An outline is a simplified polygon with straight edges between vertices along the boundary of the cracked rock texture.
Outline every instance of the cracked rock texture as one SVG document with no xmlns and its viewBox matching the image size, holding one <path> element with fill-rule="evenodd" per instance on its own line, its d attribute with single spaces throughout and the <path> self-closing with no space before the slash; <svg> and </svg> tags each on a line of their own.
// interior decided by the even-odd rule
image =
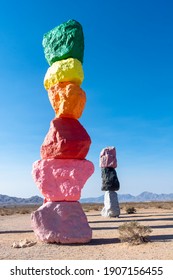
<svg viewBox="0 0 173 280">
<path fill-rule="evenodd" d="M 34 212 L 32 213 L 31 218 L 31 224 L 34 231 L 37 237 L 42 241 L 49 243 L 61 243 L 65 244 L 76 243 L 87 243 L 91 240 L 92 236 L 92 231 L 88 224 L 86 216 L 79 202 L 47 202 Z"/>
<path fill-rule="evenodd" d="M 56 118 L 50 122 L 50 128 L 45 138 L 40 150 L 42 159 L 52 158 L 69 159 L 71 158 L 76 159 L 84 159 L 88 153 L 91 142 L 90 137 L 84 128 L 78 120 L 70 118 Z"/>
<path fill-rule="evenodd" d="M 102 191 L 118 191 L 120 188 L 120 184 L 118 179 L 117 174 L 115 169 L 111 167 L 105 167 L 107 168 L 103 168 L 101 169 L 102 185 Z"/>
<path fill-rule="evenodd" d="M 118 200 L 117 193 L 113 191 L 106 191 L 104 197 L 104 206 L 101 212 L 101 215 L 105 217 L 119 217 L 120 213 L 120 210 Z"/>
<path fill-rule="evenodd" d="M 116 168 L 117 166 L 116 152 L 115 147 L 107 147 L 103 149 L 100 154 L 100 167 L 102 168 L 109 167 Z"/>
<path fill-rule="evenodd" d="M 39 160 L 34 162 L 32 172 L 33 178 L 36 184 L 40 191 L 47 201 L 76 201 L 80 199 L 81 194 L 81 190 L 88 179 L 92 175 L 94 171 L 94 167 L 93 163 L 87 160 L 63 159 L 48 159 L 46 160 Z"/>
<path fill-rule="evenodd" d="M 74 20 L 70 20 L 66 22 L 65 22 L 54 28 L 45 34 L 44 33 L 42 45 L 44 49 L 45 57 L 49 65 L 51 65 L 56 61 L 69 58 L 72 57 L 77 59 L 82 62 L 83 62 L 84 50 L 84 37 L 82 27 L 80 23 Z"/>
<path fill-rule="evenodd" d="M 52 87 L 48 90 L 48 94 L 50 102 L 55 112 L 57 118 L 58 117 L 65 117 L 79 119 L 81 116 L 85 106 L 86 100 L 86 95 L 84 91 L 77 85 L 75 83 L 67 82 L 61 82 Z"/>
<path fill-rule="evenodd" d="M 76 59 L 72 58 L 70 58 L 63 60 L 54 62 L 48 69 L 44 78 L 44 86 L 47 91 L 50 87 L 51 87 L 60 82 L 73 82 L 80 86 L 84 78 L 84 75 L 82 65 L 80 61 Z"/>
</svg>

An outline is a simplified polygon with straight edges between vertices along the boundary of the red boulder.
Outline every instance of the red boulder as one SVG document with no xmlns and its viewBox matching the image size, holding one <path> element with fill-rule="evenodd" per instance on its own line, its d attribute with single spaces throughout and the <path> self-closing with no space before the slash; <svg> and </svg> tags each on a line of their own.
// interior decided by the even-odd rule
<svg viewBox="0 0 173 280">
<path fill-rule="evenodd" d="M 84 128 L 78 120 L 70 118 L 56 118 L 51 121 L 49 130 L 47 134 L 41 147 L 41 159 L 49 159 L 53 158 L 60 159 L 85 159 L 90 147 L 91 141 L 90 137 Z"/>
</svg>

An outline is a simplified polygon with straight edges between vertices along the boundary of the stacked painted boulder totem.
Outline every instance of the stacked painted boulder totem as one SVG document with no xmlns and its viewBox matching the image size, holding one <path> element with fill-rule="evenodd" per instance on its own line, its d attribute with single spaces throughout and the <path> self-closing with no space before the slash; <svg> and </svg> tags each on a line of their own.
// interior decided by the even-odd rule
<svg viewBox="0 0 173 280">
<path fill-rule="evenodd" d="M 100 161 L 99 163 L 101 168 L 102 186 L 102 191 L 105 191 L 104 200 L 104 206 L 101 212 L 101 215 L 105 217 L 119 217 L 120 213 L 120 211 L 117 194 L 116 191 L 118 191 L 120 187 L 120 185 L 115 168 L 117 167 L 117 165 L 116 152 L 115 147 L 106 147 L 101 151 L 100 156 Z"/>
<path fill-rule="evenodd" d="M 32 172 L 33 178 L 37 186 L 44 197 L 44 204 L 32 214 L 31 219 L 32 227 L 37 237 L 42 241 L 49 243 L 86 243 L 90 241 L 92 237 L 92 231 L 88 224 L 88 221 L 79 201 L 84 184 L 94 171 L 94 167 L 92 163 L 85 158 L 90 148 L 91 140 L 87 132 L 78 120 L 82 114 L 86 101 L 86 95 L 80 86 L 84 78 L 82 66 L 84 49 L 84 40 L 82 27 L 76 20 L 69 20 L 44 35 L 43 40 L 43 45 L 45 56 L 50 66 L 48 69 L 44 79 L 44 86 L 47 91 L 50 102 L 55 112 L 55 118 L 51 121 L 49 130 L 40 148 L 41 160 L 34 162 Z"/>
</svg>

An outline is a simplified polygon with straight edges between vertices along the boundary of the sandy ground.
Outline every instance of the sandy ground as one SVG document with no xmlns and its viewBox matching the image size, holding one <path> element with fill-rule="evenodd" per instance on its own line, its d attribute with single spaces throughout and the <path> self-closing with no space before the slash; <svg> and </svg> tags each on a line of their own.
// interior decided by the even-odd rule
<svg viewBox="0 0 173 280">
<path fill-rule="evenodd" d="M 138 213 L 130 215 L 123 213 L 121 214 L 120 218 L 103 218 L 98 211 L 91 211 L 86 213 L 88 221 L 93 232 L 93 237 L 90 243 L 81 245 L 46 244 L 37 240 L 30 226 L 30 214 L 19 214 L 8 216 L 0 216 L 0 260 L 7 260 L 13 259 L 18 260 L 37 260 L 41 259 L 48 260 L 111 260 L 173 260 L 173 214 L 171 210 L 161 209 L 140 209 Z M 153 230 L 150 236 L 151 242 L 138 245 L 131 245 L 127 243 L 120 243 L 118 228 L 124 222 L 132 221 L 134 220 L 139 221 L 141 225 L 150 226 Z M 37 241 L 37 244 L 31 247 L 17 249 L 12 247 L 13 242 L 16 242 L 25 239 L 25 238 Z"/>
</svg>

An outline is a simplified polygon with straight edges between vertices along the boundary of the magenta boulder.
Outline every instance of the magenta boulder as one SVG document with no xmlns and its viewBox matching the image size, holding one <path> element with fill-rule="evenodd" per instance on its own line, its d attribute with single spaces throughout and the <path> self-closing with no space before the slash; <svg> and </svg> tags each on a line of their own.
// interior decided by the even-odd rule
<svg viewBox="0 0 173 280">
<path fill-rule="evenodd" d="M 116 168 L 117 166 L 116 152 L 115 147 L 107 147 L 103 149 L 100 154 L 100 167 L 103 168 L 109 167 Z"/>
<path fill-rule="evenodd" d="M 79 202 L 48 202 L 44 204 L 34 212 L 32 213 L 31 218 L 31 225 L 34 231 L 36 236 L 42 241 L 49 243 L 60 243 L 64 244 L 77 243 L 87 243 L 91 240 L 92 236 L 92 231 L 88 224 L 86 216 Z"/>
<path fill-rule="evenodd" d="M 88 178 L 92 175 L 94 171 L 94 167 L 93 163 L 87 160 L 67 159 L 48 159 L 44 160 L 39 160 L 34 163 L 32 172 L 33 178 L 37 186 L 47 201 L 76 201 L 80 199 L 81 191 L 84 185 Z"/>
</svg>

